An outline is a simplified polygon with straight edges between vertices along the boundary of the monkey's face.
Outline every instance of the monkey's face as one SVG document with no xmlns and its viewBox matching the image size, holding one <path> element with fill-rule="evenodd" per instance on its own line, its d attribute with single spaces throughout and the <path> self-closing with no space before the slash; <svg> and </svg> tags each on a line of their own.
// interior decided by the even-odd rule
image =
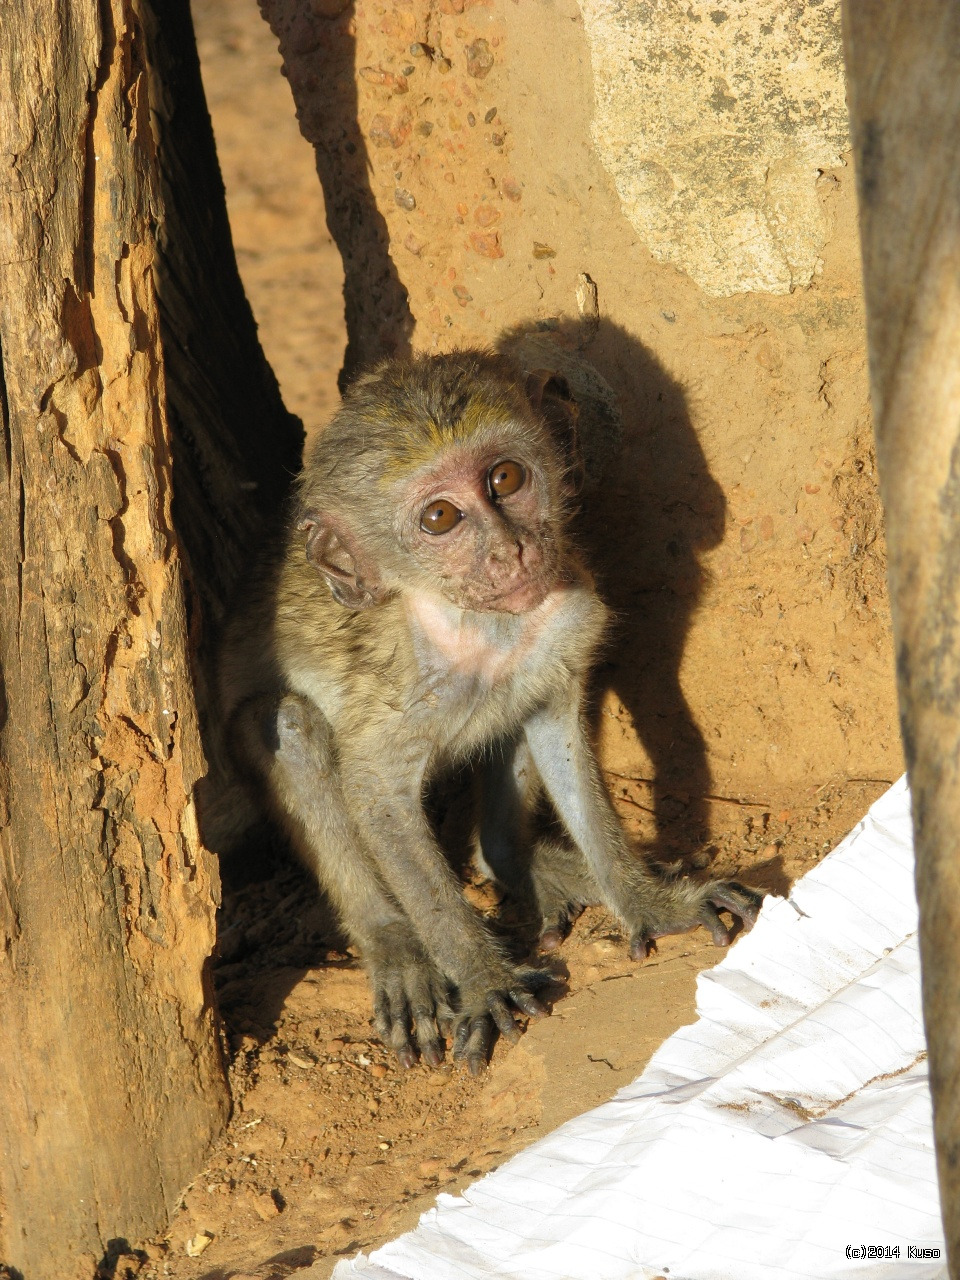
<svg viewBox="0 0 960 1280">
<path fill-rule="evenodd" d="M 416 566 L 416 585 L 436 590 L 463 609 L 520 614 L 536 608 L 564 578 L 563 519 L 556 480 L 542 446 L 536 450 L 522 437 L 451 447 L 433 465 L 413 479 L 400 506 L 404 518 L 400 538 Z"/>
<path fill-rule="evenodd" d="M 476 350 L 387 362 L 355 381 L 334 419 L 318 439 L 303 473 L 298 531 L 306 534 L 306 556 L 327 580 L 335 600 L 350 608 L 369 608 L 399 591 L 433 591 L 464 609 L 517 614 L 534 609 L 572 574 L 566 535 L 576 413 L 547 411 L 572 406 L 556 377 L 533 374 L 526 379 L 504 359 Z"/>
</svg>

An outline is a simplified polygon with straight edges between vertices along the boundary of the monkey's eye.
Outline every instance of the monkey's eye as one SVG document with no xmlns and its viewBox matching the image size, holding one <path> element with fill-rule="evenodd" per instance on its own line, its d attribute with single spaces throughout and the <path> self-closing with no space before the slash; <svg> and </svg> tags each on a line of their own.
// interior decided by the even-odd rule
<svg viewBox="0 0 960 1280">
<path fill-rule="evenodd" d="M 526 478 L 525 469 L 517 462 L 510 460 L 504 460 L 491 468 L 488 474 L 488 482 L 491 496 L 498 497 L 508 497 L 517 492 L 524 485 Z"/>
<path fill-rule="evenodd" d="M 453 529 L 463 518 L 463 513 L 450 502 L 445 500 L 438 500 L 428 505 L 424 510 L 421 516 L 420 526 L 423 531 L 433 535 L 437 535 L 446 533 Z"/>
</svg>

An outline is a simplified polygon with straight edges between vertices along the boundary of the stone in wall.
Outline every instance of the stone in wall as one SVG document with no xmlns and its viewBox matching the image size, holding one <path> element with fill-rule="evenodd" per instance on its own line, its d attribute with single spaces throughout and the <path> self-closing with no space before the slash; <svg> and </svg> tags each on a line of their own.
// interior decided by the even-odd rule
<svg viewBox="0 0 960 1280">
<path fill-rule="evenodd" d="M 707 293 L 722 296 L 751 291 L 783 294 L 812 281 L 827 232 L 815 188 L 818 171 L 836 166 L 849 144 L 843 82 L 839 0 L 580 0 L 594 72 L 595 110 L 592 133 L 601 161 L 615 182 L 624 212 L 654 257 L 685 270 Z"/>
</svg>

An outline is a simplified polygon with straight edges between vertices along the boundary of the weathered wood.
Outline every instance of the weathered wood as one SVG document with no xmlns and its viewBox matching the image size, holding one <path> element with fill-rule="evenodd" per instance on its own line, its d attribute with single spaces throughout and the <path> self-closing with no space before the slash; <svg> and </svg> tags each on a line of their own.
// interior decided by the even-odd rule
<svg viewBox="0 0 960 1280">
<path fill-rule="evenodd" d="M 929 1045 L 939 1176 L 952 1277 L 960 1276 L 960 866 L 957 829 L 960 822 L 960 244 L 960 9 L 953 0 L 847 0 L 844 6 L 844 33 L 860 199 L 865 289 L 880 481 L 885 508 L 901 720 L 913 796 L 925 1017 Z"/>
<path fill-rule="evenodd" d="M 111 1242 L 140 1240 L 158 1230 L 225 1120 L 229 1103 L 207 972 L 218 889 L 215 865 L 198 836 L 192 788 L 205 769 L 187 635 L 219 606 L 261 525 L 257 512 L 273 506 L 297 455 L 297 432 L 282 410 L 236 276 L 185 0 L 151 7 L 136 0 L 38 0 L 0 6 L 0 337 L 3 440 L 0 510 L 0 711 L 0 1260 L 29 1278 L 88 1276 Z M 192 613 L 184 596 L 183 546 L 197 590 Z"/>
</svg>

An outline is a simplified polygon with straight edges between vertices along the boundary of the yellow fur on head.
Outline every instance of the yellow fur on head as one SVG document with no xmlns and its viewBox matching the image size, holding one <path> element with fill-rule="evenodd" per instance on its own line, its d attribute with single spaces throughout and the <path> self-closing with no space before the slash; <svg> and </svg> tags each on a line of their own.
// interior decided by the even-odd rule
<svg viewBox="0 0 960 1280">
<path fill-rule="evenodd" d="M 387 411 L 380 420 L 397 428 L 397 436 L 390 450 L 390 456 L 385 466 L 383 479 L 388 484 L 435 459 L 444 448 L 454 444 L 465 444 L 483 428 L 514 419 L 513 406 L 501 393 L 485 394 L 487 388 L 479 388 L 465 406 L 461 417 L 453 423 L 441 424 L 428 414 L 413 416 L 408 413 Z"/>
</svg>

